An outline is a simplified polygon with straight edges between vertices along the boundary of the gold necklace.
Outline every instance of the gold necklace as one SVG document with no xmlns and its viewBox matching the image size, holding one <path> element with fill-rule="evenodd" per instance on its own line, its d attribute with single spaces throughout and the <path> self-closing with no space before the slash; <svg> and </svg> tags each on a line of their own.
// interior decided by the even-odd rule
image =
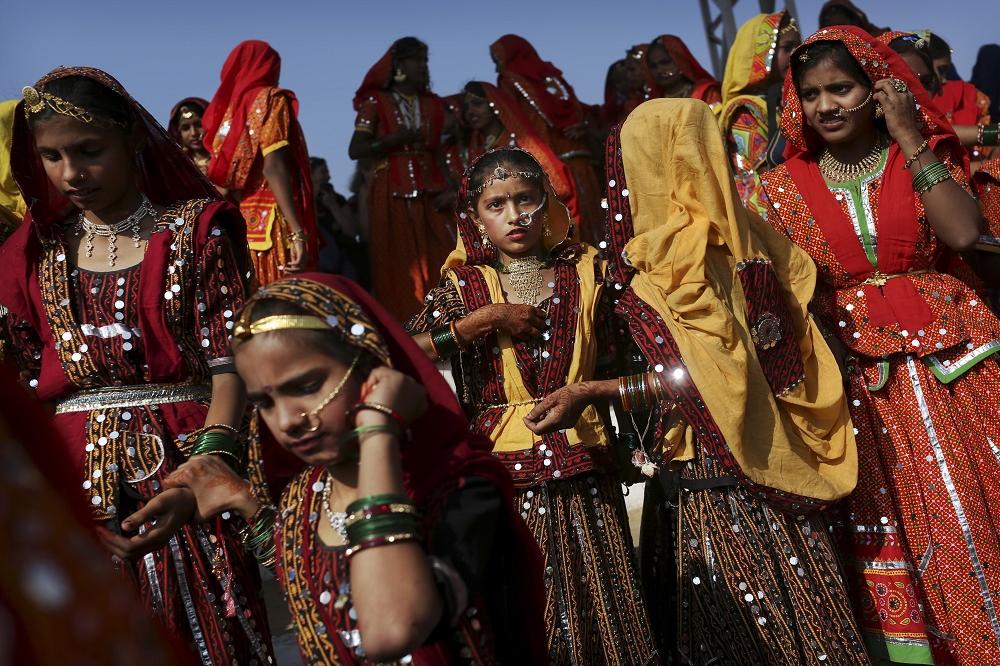
<svg viewBox="0 0 1000 666">
<path fill-rule="evenodd" d="M 829 181 L 841 183 L 854 180 L 875 170 L 878 166 L 885 141 L 879 136 L 868 154 L 857 163 L 845 163 L 838 160 L 831 154 L 828 148 L 823 149 L 819 161 L 819 168 L 825 179 Z"/>
<path fill-rule="evenodd" d="M 508 275 L 511 288 L 522 303 L 534 306 L 538 305 L 543 280 L 541 272 L 546 263 L 536 257 L 514 258 L 506 265 L 500 263 L 497 268 L 498 272 Z"/>
</svg>

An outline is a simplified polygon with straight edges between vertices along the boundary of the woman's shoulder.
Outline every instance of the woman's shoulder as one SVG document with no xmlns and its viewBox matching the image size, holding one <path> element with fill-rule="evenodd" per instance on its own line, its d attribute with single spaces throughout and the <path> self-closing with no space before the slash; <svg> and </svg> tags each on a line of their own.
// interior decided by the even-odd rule
<svg viewBox="0 0 1000 666">
<path fill-rule="evenodd" d="M 278 509 L 279 515 L 283 516 L 288 512 L 293 512 L 301 509 L 302 504 L 311 488 L 317 481 L 323 470 L 317 467 L 307 467 L 292 478 L 286 486 L 278 503 Z"/>
</svg>

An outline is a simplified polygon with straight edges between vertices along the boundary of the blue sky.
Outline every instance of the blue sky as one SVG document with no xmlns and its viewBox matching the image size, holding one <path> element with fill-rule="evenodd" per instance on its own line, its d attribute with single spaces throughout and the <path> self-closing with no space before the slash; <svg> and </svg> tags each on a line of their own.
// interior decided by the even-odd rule
<svg viewBox="0 0 1000 666">
<path fill-rule="evenodd" d="M 267 39 L 283 56 L 282 85 L 296 91 L 301 103 L 300 116 L 312 154 L 328 158 L 336 187 L 345 187 L 354 165 L 346 156 L 354 118 L 350 98 L 366 72 L 396 37 L 416 35 L 430 45 L 430 67 L 435 91 L 443 95 L 457 91 L 467 80 L 495 78 L 487 47 L 495 38 L 512 31 L 531 40 L 542 55 L 559 66 L 584 102 L 600 101 L 607 64 L 623 56 L 624 49 L 665 32 L 680 35 L 707 68 L 709 59 L 697 0 L 625 0 L 558 2 L 550 0 L 376 1 L 218 0 L 160 2 L 92 0 L 13 0 L 14 8 L 4 12 L 4 37 L 0 42 L 0 99 L 18 97 L 22 87 L 58 65 L 93 65 L 109 71 L 162 122 L 173 103 L 189 94 L 211 98 L 217 84 L 219 71 L 230 49 L 244 38 Z M 958 71 L 967 78 L 980 45 L 997 39 L 996 0 L 963 0 L 946 4 L 929 0 L 857 0 L 876 24 L 901 29 L 933 28 L 951 42 Z M 796 1 L 804 31 L 815 31 L 820 0 Z M 740 22 L 757 12 L 758 3 L 746 0 L 736 6 Z"/>
</svg>

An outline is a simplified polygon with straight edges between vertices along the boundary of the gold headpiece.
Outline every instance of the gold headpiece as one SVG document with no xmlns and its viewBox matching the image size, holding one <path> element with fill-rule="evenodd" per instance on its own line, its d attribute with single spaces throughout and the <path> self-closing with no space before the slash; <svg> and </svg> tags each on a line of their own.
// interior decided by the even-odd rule
<svg viewBox="0 0 1000 666">
<path fill-rule="evenodd" d="M 494 170 L 489 178 L 485 179 L 482 185 L 472 192 L 471 198 L 474 199 L 480 195 L 484 189 L 490 186 L 498 180 L 504 181 L 510 178 L 519 178 L 527 180 L 541 180 L 541 173 L 537 172 L 523 171 L 511 171 L 502 165 L 498 165 Z"/>
<path fill-rule="evenodd" d="M 185 120 L 187 120 L 196 116 L 196 112 L 192 107 L 186 106 L 182 106 L 179 112 L 180 117 Z"/>
<path fill-rule="evenodd" d="M 779 35 L 783 35 L 790 32 L 800 32 L 798 23 L 795 17 L 790 17 L 788 24 L 780 30 Z"/>
<path fill-rule="evenodd" d="M 234 327 L 233 338 L 233 344 L 244 341 L 255 335 L 278 330 L 291 329 L 329 330 L 334 327 L 325 320 L 317 316 L 307 315 L 276 315 L 264 317 L 257 321 L 252 322 L 246 321 L 250 312 L 246 311 Z"/>
<path fill-rule="evenodd" d="M 108 128 L 115 127 L 124 129 L 128 126 L 123 122 L 97 117 L 86 110 L 68 101 L 47 92 L 38 90 L 31 86 L 26 86 L 21 90 L 24 101 L 25 116 L 30 119 L 30 115 L 42 112 L 47 107 L 58 114 L 68 116 L 85 123 Z"/>
<path fill-rule="evenodd" d="M 803 50 L 803 51 L 800 55 L 799 53 L 798 59 L 803 63 L 808 61 L 810 56 L 809 55 L 808 50 Z"/>
</svg>

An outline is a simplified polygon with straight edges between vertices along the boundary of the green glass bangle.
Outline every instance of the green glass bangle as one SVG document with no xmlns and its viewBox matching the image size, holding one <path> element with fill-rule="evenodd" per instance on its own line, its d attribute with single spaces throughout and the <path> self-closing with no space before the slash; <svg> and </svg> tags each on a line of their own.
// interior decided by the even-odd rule
<svg viewBox="0 0 1000 666">
<path fill-rule="evenodd" d="M 951 176 L 947 168 L 942 162 L 936 161 L 922 168 L 913 178 L 913 186 L 919 192 L 924 192 L 935 184 L 944 180 Z"/>
<path fill-rule="evenodd" d="M 432 343 L 440 358 L 448 358 L 458 353 L 461 350 L 449 324 L 432 329 L 430 334 Z"/>
<path fill-rule="evenodd" d="M 358 427 L 346 433 L 342 436 L 344 441 L 348 441 L 360 438 L 363 434 L 384 433 L 392 435 L 399 439 L 403 439 L 403 433 L 397 424 L 393 423 L 379 424 Z"/>
<path fill-rule="evenodd" d="M 345 511 L 349 515 L 358 511 L 366 509 L 372 506 L 383 504 L 397 504 L 401 503 L 412 504 L 412 500 L 404 494 L 387 493 L 367 496 L 357 499 L 346 507 Z"/>
<path fill-rule="evenodd" d="M 402 529 L 416 529 L 418 524 L 414 517 L 406 514 L 385 514 L 366 520 L 360 521 L 348 527 L 347 530 L 349 538 L 353 539 L 380 532 L 390 532 Z"/>
<path fill-rule="evenodd" d="M 982 139 L 982 145 L 987 146 L 993 146 L 1000 145 L 1000 124 L 994 123 L 995 124 L 983 126 L 981 133 Z"/>
<path fill-rule="evenodd" d="M 191 455 L 196 455 L 208 452 L 224 451 L 238 457 L 242 453 L 240 444 L 236 438 L 225 432 L 211 432 L 204 433 L 198 437 L 192 449 Z"/>
</svg>

